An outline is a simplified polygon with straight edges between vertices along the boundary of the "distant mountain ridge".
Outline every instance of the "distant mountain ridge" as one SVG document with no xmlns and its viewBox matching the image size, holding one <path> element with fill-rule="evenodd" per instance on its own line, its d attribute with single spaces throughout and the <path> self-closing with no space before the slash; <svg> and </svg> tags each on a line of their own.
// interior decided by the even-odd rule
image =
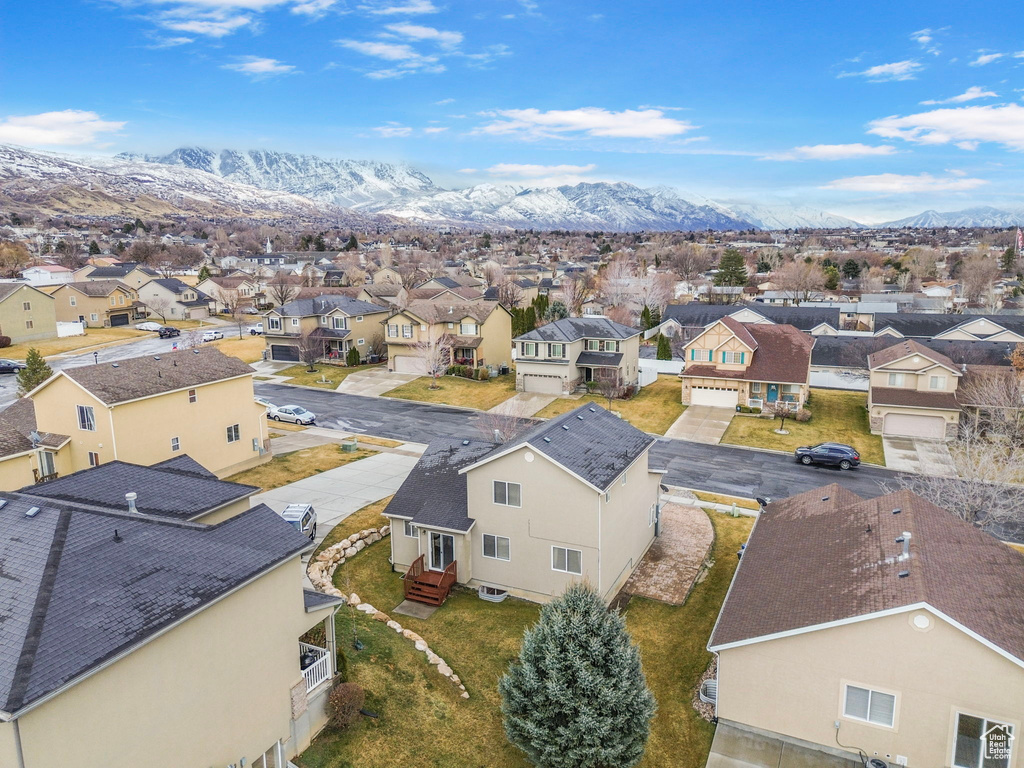
<svg viewBox="0 0 1024 768">
<path fill-rule="evenodd" d="M 985 206 L 949 212 L 941 212 L 929 210 L 917 215 L 877 225 L 878 228 L 947 228 L 990 227 L 1003 228 L 1017 226 L 1024 226 L 1024 209 L 1015 211 Z"/>
</svg>

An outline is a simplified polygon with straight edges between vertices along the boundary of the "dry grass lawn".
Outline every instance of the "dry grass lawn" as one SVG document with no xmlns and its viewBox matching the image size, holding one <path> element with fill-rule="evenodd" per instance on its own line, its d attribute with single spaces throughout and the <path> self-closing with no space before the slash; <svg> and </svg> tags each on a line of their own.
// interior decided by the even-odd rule
<svg viewBox="0 0 1024 768">
<path fill-rule="evenodd" d="M 497 681 L 517 655 L 523 631 L 536 621 L 540 606 L 511 598 L 498 605 L 482 601 L 471 591 L 459 590 L 427 622 L 399 615 L 400 624 L 422 635 L 462 678 L 472 698 L 465 700 L 406 641 L 379 622 L 346 608 L 338 613 L 338 639 L 346 658 L 350 681 L 360 684 L 366 691 L 366 708 L 380 715 L 377 719 L 363 718 L 346 731 L 325 730 L 296 762 L 303 768 L 405 768 L 412 765 L 440 768 L 529 768 L 524 756 L 507 742 L 501 722 Z M 713 737 L 713 726 L 698 718 L 688 701 L 711 656 L 704 648 L 736 565 L 735 552 L 748 536 L 752 520 L 712 514 L 716 535 L 713 566 L 682 607 L 633 598 L 625 612 L 627 624 L 642 653 L 646 674 L 659 705 L 647 751 L 641 765 L 649 768 L 703 767 Z M 359 554 L 336 571 L 335 584 L 388 613 L 403 600 L 401 582 L 388 563 L 389 546 L 386 539 Z M 362 528 L 381 525 L 385 500 L 362 509 L 334 529 L 326 545 Z M 365 648 L 360 652 L 352 650 L 353 629 Z"/>
<path fill-rule="evenodd" d="M 133 328 L 100 328 L 86 329 L 86 335 L 47 339 L 11 345 L 0 350 L 0 357 L 22 360 L 26 357 L 29 349 L 35 348 L 45 357 L 61 354 L 99 345 L 106 345 L 131 341 L 153 335 L 149 332 L 139 331 Z"/>
<path fill-rule="evenodd" d="M 740 497 L 736 497 L 720 494 L 698 491 L 692 491 L 699 500 L 718 504 L 731 505 L 735 503 L 737 507 L 755 510 L 759 510 L 759 506 L 755 500 Z"/>
<path fill-rule="evenodd" d="M 365 365 L 348 367 L 319 363 L 314 366 L 314 371 L 310 373 L 308 365 L 298 364 L 279 371 L 276 375 L 289 378 L 286 384 L 309 386 L 324 389 L 335 389 L 349 375 L 355 372 L 380 366 L 378 365 Z M 328 383 L 321 383 L 320 378 L 325 378 Z"/>
<path fill-rule="evenodd" d="M 862 461 L 881 465 L 885 464 L 881 437 L 870 434 L 866 405 L 867 393 L 812 389 L 811 400 L 807 408 L 814 414 L 810 422 L 800 423 L 788 418 L 784 426 L 789 435 L 778 435 L 773 432 L 779 427 L 780 421 L 738 416 L 733 419 L 721 442 L 727 444 L 792 451 L 799 447 L 825 442 L 837 442 L 851 445 L 859 451 Z"/>
<path fill-rule="evenodd" d="M 298 432 L 305 431 L 308 427 L 303 425 L 295 424 L 290 422 L 278 421 L 272 421 L 272 428 L 275 430 L 281 430 L 289 432 Z"/>
<path fill-rule="evenodd" d="M 265 491 L 280 487 L 289 483 L 335 468 L 372 455 L 377 452 L 363 449 L 347 453 L 342 451 L 340 445 L 332 443 L 276 456 L 268 462 L 227 478 L 227 481 L 256 486 Z"/>
<path fill-rule="evenodd" d="M 357 434 L 355 436 L 358 443 L 383 447 L 388 448 L 393 448 L 398 447 L 404 444 L 403 442 L 399 441 L 376 437 Z"/>
<path fill-rule="evenodd" d="M 384 396 L 393 398 L 487 410 L 501 403 L 515 395 L 515 377 L 512 373 L 481 382 L 454 376 L 444 376 L 437 380 L 437 389 L 430 389 L 432 381 L 431 377 L 422 377 L 388 391 Z"/>
<path fill-rule="evenodd" d="M 642 389 L 636 396 L 629 400 L 616 400 L 612 402 L 612 410 L 621 414 L 624 419 L 643 431 L 662 435 L 683 412 L 684 407 L 681 403 L 681 385 L 677 376 L 663 375 L 654 383 Z M 608 400 L 600 395 L 590 394 L 578 399 L 558 398 L 535 415 L 540 418 L 552 418 L 572 410 L 585 403 L 595 402 L 607 408 Z"/>
<path fill-rule="evenodd" d="M 206 342 L 203 346 L 215 347 L 226 355 L 236 357 L 244 363 L 254 363 L 263 359 L 263 351 L 268 347 L 262 336 L 253 336 L 247 333 L 239 339 L 237 332 L 233 335 L 225 333 L 224 338 Z"/>
</svg>

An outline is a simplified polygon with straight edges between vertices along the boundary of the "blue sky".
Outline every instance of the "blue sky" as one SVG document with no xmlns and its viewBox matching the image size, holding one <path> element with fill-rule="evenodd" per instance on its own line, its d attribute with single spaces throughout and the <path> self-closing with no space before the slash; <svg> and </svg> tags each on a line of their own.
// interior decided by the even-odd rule
<svg viewBox="0 0 1024 768">
<path fill-rule="evenodd" d="M 0 142 L 78 153 L 164 152 L 182 145 L 275 149 L 332 156 L 410 162 L 447 187 L 487 181 L 544 184 L 589 180 L 623 180 L 646 186 L 663 184 L 726 201 L 805 204 L 873 223 L 930 208 L 946 210 L 982 204 L 1024 208 L 1024 41 L 1017 3 L 890 2 L 820 3 L 578 2 L 574 0 L 103 0 L 39 0 L 6 5 L 0 49 Z"/>
</svg>

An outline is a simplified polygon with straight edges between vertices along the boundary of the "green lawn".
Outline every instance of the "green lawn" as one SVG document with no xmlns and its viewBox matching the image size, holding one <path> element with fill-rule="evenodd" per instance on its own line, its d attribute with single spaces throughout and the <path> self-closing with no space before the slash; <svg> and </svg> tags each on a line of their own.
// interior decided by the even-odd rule
<svg viewBox="0 0 1024 768">
<path fill-rule="evenodd" d="M 378 719 L 364 718 L 347 731 L 325 730 L 296 762 L 303 768 L 405 768 L 412 765 L 434 768 L 529 768 L 522 754 L 508 744 L 502 727 L 496 683 L 517 654 L 523 631 L 537 620 L 539 606 L 511 598 L 498 605 L 479 600 L 473 592 L 457 591 L 427 622 L 396 615 L 402 625 L 420 633 L 463 680 L 472 698 L 461 700 L 455 687 L 441 676 L 403 639 L 379 622 L 344 608 L 338 615 L 338 637 L 347 659 L 350 680 L 366 688 L 366 707 L 379 715 Z M 711 514 L 716 531 L 715 562 L 706 579 L 694 589 L 685 605 L 676 607 L 634 598 L 625 611 L 627 623 L 641 650 L 649 683 L 660 705 L 643 765 L 650 768 L 703 768 L 713 736 L 713 727 L 699 718 L 689 704 L 696 683 L 711 658 L 704 648 L 736 565 L 735 553 L 749 534 L 751 519 Z M 346 593 L 353 591 L 382 611 L 389 612 L 402 600 L 401 582 L 388 565 L 389 546 L 386 540 L 360 553 L 336 571 L 335 584 Z M 379 514 L 386 502 L 378 502 L 354 514 L 331 532 L 334 540 L 360 529 L 384 524 Z M 358 653 L 351 648 L 354 626 L 365 649 Z"/>
<path fill-rule="evenodd" d="M 615 400 L 612 404 L 612 410 L 622 414 L 624 418 L 641 430 L 662 435 L 682 413 L 685 408 L 681 403 L 681 385 L 677 376 L 663 375 L 654 383 L 641 389 L 639 393 L 630 400 Z M 608 400 L 600 395 L 590 394 L 578 399 L 558 398 L 535 415 L 540 418 L 552 418 L 574 409 L 580 405 L 589 402 L 596 402 L 607 408 Z"/>
<path fill-rule="evenodd" d="M 789 435 L 778 435 L 774 432 L 780 421 L 740 416 L 735 417 L 721 440 L 722 444 L 730 444 L 790 451 L 798 447 L 825 442 L 837 442 L 851 445 L 859 451 L 863 462 L 885 464 L 881 436 L 870 435 L 865 393 L 812 389 L 808 409 L 814 414 L 810 422 L 800 423 L 788 418 L 784 426 Z"/>
<path fill-rule="evenodd" d="M 298 364 L 282 370 L 276 374 L 290 379 L 283 383 L 316 387 L 323 389 L 335 389 L 349 375 L 355 372 L 373 368 L 380 365 L 364 365 L 348 367 L 319 363 L 314 366 L 314 371 L 310 373 L 308 365 Z M 320 383 L 320 378 L 326 378 L 329 383 Z"/>
<path fill-rule="evenodd" d="M 388 391 L 384 396 L 393 398 L 474 408 L 481 410 L 488 410 L 515 395 L 515 375 L 510 373 L 484 382 L 476 381 L 454 376 L 444 376 L 437 380 L 438 389 L 431 389 L 432 378 L 422 377 Z"/>
</svg>

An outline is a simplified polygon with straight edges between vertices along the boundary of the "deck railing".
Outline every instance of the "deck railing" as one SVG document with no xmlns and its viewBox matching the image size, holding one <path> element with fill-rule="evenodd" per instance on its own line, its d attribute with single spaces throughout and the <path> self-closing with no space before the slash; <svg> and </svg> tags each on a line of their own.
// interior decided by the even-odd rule
<svg viewBox="0 0 1024 768">
<path fill-rule="evenodd" d="M 331 668 L 330 657 L 327 649 L 305 643 L 300 642 L 300 656 L 311 655 L 316 657 L 314 661 L 303 669 L 302 673 L 305 680 L 307 693 L 331 678 Z"/>
</svg>

